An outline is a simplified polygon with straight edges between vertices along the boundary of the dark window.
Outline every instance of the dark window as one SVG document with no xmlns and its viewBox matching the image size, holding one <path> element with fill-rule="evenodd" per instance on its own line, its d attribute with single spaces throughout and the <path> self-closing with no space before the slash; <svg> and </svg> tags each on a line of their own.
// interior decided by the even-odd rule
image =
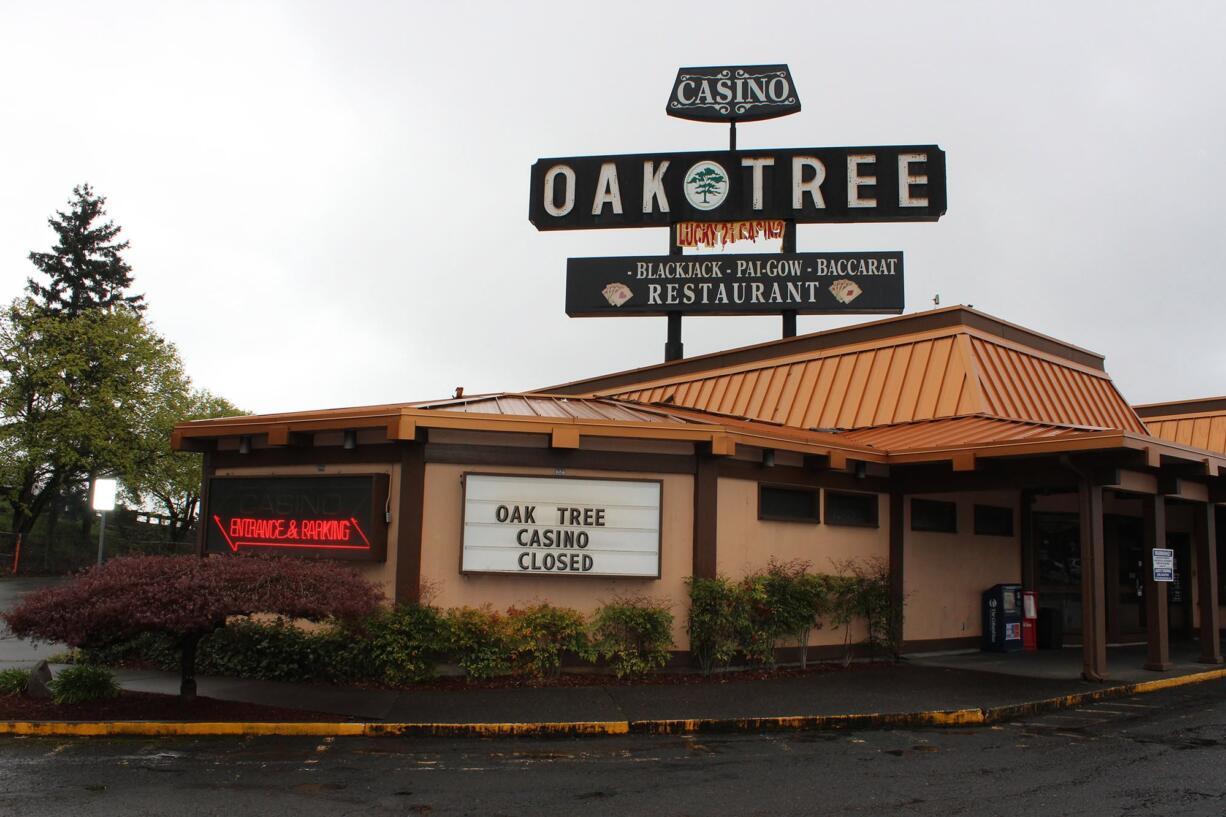
<svg viewBox="0 0 1226 817">
<path fill-rule="evenodd" d="M 953 502 L 920 499 L 914 497 L 911 502 L 911 530 L 920 531 L 957 533 L 957 505 Z"/>
<path fill-rule="evenodd" d="M 816 522 L 820 521 L 818 494 L 817 490 L 811 490 L 759 485 L 759 518 L 772 520 Z"/>
<path fill-rule="evenodd" d="M 977 535 L 1014 536 L 1014 517 L 1013 508 L 975 504 L 974 509 L 974 533 Z"/>
<path fill-rule="evenodd" d="M 839 492 L 827 490 L 825 494 L 825 520 L 827 524 L 836 525 L 878 527 L 878 498 L 877 494 Z"/>
</svg>

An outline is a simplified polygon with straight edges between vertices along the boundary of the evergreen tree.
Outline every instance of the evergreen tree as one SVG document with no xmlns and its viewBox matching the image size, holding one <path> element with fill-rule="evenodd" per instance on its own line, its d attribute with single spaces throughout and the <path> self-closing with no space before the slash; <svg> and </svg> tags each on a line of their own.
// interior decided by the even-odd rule
<svg viewBox="0 0 1226 817">
<path fill-rule="evenodd" d="M 121 229 L 109 221 L 101 222 L 106 213 L 104 197 L 96 195 L 89 184 L 74 187 L 69 212 L 58 212 L 47 221 L 59 239 L 50 253 L 31 252 L 28 259 L 51 280 L 45 285 L 28 278 L 28 289 L 47 312 L 74 317 L 90 309 L 123 305 L 139 310 L 144 310 L 143 296 L 123 294 L 132 283 L 131 268 L 121 255 L 129 246 L 127 241 L 115 241 Z"/>
</svg>

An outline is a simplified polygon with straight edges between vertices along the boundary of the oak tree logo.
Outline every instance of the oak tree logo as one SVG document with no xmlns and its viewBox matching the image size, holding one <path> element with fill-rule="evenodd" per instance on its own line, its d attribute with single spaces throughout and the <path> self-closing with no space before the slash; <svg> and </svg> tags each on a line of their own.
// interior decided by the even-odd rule
<svg viewBox="0 0 1226 817">
<path fill-rule="evenodd" d="M 714 161 L 701 161 L 692 166 L 686 176 L 684 188 L 687 201 L 696 209 L 707 211 L 717 208 L 724 202 L 728 193 L 728 179 L 724 168 Z"/>
</svg>

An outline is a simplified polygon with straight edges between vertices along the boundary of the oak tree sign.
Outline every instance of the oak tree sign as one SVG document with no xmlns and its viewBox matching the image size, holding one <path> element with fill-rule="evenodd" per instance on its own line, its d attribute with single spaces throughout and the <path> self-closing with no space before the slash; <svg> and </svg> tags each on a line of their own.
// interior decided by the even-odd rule
<svg viewBox="0 0 1226 817">
<path fill-rule="evenodd" d="M 698 315 L 762 314 L 793 310 L 800 314 L 900 314 L 904 305 L 902 252 L 819 252 L 772 254 L 716 254 L 582 258 L 567 259 L 566 314 L 571 317 L 648 316 L 677 311 Z"/>
<path fill-rule="evenodd" d="M 202 520 L 206 527 L 205 547 L 207 552 L 237 554 L 251 552 L 350 560 L 384 560 L 389 526 L 385 514 L 390 483 L 386 474 L 365 475 L 281 477 L 215 477 L 209 480 L 206 510 Z"/>
<path fill-rule="evenodd" d="M 687 221 L 722 222 L 777 218 L 798 223 L 936 221 L 946 212 L 945 152 L 935 145 L 913 146 L 839 147 L 641 154 L 539 159 L 532 167 L 529 220 L 539 230 L 659 227 Z"/>
<path fill-rule="evenodd" d="M 787 65 L 762 65 L 758 66 L 727 66 L 682 68 L 678 71 L 666 109 L 667 115 L 690 120 L 713 122 L 744 122 L 768 119 L 799 112 L 801 105 Z"/>
</svg>

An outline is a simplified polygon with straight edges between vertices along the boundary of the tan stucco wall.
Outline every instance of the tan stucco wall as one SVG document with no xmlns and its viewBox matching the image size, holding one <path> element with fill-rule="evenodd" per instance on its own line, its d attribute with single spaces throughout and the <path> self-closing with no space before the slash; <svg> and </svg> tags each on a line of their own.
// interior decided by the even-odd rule
<svg viewBox="0 0 1226 817">
<path fill-rule="evenodd" d="M 959 495 L 920 495 L 924 498 L 956 502 L 958 506 L 958 534 L 911 531 L 909 495 L 904 507 L 904 583 L 905 605 L 904 640 L 909 641 L 970 637 L 981 635 L 981 592 L 998 583 L 1021 582 L 1020 524 L 1017 517 L 1018 495 L 1014 492 L 985 492 Z M 973 507 L 976 503 L 1014 508 L 1014 533 L 1012 537 L 974 535 Z"/>
<path fill-rule="evenodd" d="M 592 576 L 461 574 L 462 497 L 461 476 L 465 471 L 552 476 L 554 470 L 537 468 L 427 464 L 426 470 L 421 570 L 423 587 L 432 603 L 444 607 L 492 605 L 496 610 L 542 601 L 591 613 L 604 603 L 623 596 L 646 596 L 672 605 L 674 649 L 689 649 L 685 631 L 688 605 L 684 579 L 692 574 L 692 536 L 693 478 L 688 475 L 594 471 L 568 468 L 565 476 L 628 479 L 660 479 L 663 483 L 662 503 L 661 574 L 659 579 L 625 578 L 606 579 Z"/>
<path fill-rule="evenodd" d="M 217 469 L 216 476 L 280 476 L 370 474 L 389 474 L 389 490 L 393 515 L 389 528 L 386 560 L 381 562 L 357 561 L 342 562 L 352 567 L 381 588 L 388 602 L 394 597 L 396 554 L 396 543 L 398 539 L 398 521 L 397 514 L 400 486 L 399 482 L 400 474 L 398 464 L 355 464 L 322 465 Z"/>
<path fill-rule="evenodd" d="M 758 482 L 721 477 L 718 487 L 717 569 L 719 574 L 735 580 L 766 568 L 772 558 L 779 562 L 798 560 L 808 562 L 815 573 L 837 573 L 839 564 L 851 560 L 862 560 L 873 557 L 888 559 L 888 497 L 879 495 L 879 528 L 828 525 L 824 523 L 786 522 L 758 519 Z M 841 629 L 830 627 L 811 633 L 810 645 L 841 644 L 845 635 Z M 864 625 L 857 623 L 852 626 L 851 636 L 853 643 L 865 638 Z"/>
</svg>

